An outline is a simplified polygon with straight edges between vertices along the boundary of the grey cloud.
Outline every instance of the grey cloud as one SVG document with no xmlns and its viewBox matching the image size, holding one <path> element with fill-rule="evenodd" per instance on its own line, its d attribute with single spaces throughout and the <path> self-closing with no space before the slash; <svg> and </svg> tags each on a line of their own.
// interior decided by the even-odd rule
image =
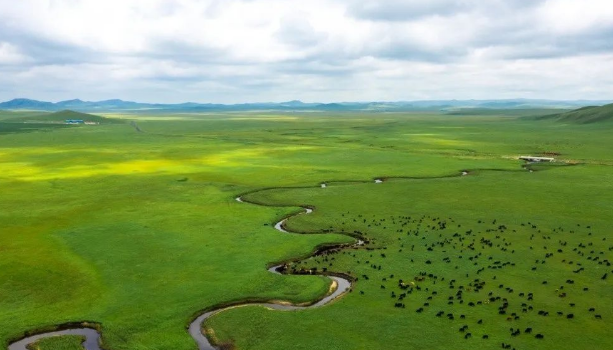
<svg viewBox="0 0 613 350">
<path fill-rule="evenodd" d="M 391 44 L 384 49 L 379 51 L 376 55 L 379 57 L 396 60 L 407 61 L 415 61 L 422 62 L 439 63 L 454 62 L 464 58 L 469 51 L 469 48 L 451 48 L 443 50 L 439 50 L 435 51 L 431 50 L 426 50 L 408 45 L 396 44 Z"/>
<path fill-rule="evenodd" d="M 195 45 L 184 42 L 177 38 L 176 40 L 164 39 L 155 39 L 150 42 L 150 48 L 146 51 L 138 54 L 135 56 L 142 56 L 153 59 L 170 59 L 177 62 L 181 62 L 193 64 L 219 64 L 226 63 L 230 60 L 229 53 L 225 50 L 209 46 Z"/>
<path fill-rule="evenodd" d="M 280 26 L 275 35 L 278 39 L 287 44 L 294 46 L 306 48 L 313 46 L 323 41 L 327 38 L 327 34 L 318 32 L 313 28 L 309 21 L 299 14 L 295 14 L 290 17 L 286 17 L 281 20 Z"/>
<path fill-rule="evenodd" d="M 22 53 L 33 59 L 32 62 L 27 63 L 26 66 L 37 65 L 62 64 L 72 64 L 84 62 L 100 62 L 103 56 L 87 48 L 82 47 L 40 37 L 10 26 L 5 23 L 0 23 L 0 42 L 4 41 L 12 44 L 19 48 Z"/>
<path fill-rule="evenodd" d="M 355 1 L 349 8 L 349 12 L 357 18 L 378 21 L 405 21 L 433 15 L 445 15 L 456 14 L 470 9 L 470 6 L 463 1 L 436 0 L 428 1 L 415 1 L 411 0 L 407 1 L 400 0 L 378 1 L 366 0 L 368 1 Z"/>
<path fill-rule="evenodd" d="M 464 13 L 479 12 L 492 14 L 496 13 L 503 16 L 515 11 L 524 11 L 532 7 L 535 7 L 547 0 L 516 0 L 512 1 L 500 0 L 490 0 L 486 1 L 476 0 L 391 0 L 384 1 L 372 0 L 350 0 L 348 7 L 348 13 L 359 19 L 388 22 L 417 20 L 424 17 L 435 16 L 455 16 Z"/>
<path fill-rule="evenodd" d="M 397 60 L 439 63 L 460 62 L 469 58 L 472 53 L 481 50 L 488 50 L 491 58 L 509 60 L 559 58 L 613 52 L 613 25 L 601 24 L 588 31 L 564 34 L 555 34 L 540 26 L 530 10 L 544 1 L 497 2 L 469 7 L 467 3 L 462 3 L 467 13 L 452 12 L 456 18 L 463 15 L 467 24 L 473 26 L 474 32 L 467 39 L 431 47 L 421 45 L 402 35 L 405 27 L 394 18 L 390 19 L 380 18 L 388 21 L 389 30 L 386 38 L 362 54 Z M 442 28 L 452 34 L 462 22 L 453 22 L 452 18 L 440 20 Z M 434 7 L 423 7 L 428 10 Z M 396 8 L 400 13 L 402 8 Z"/>
<path fill-rule="evenodd" d="M 266 69 L 278 74 L 293 76 L 320 76 L 340 78 L 352 75 L 360 70 L 351 64 L 356 60 L 354 59 L 347 58 L 345 59 L 337 59 L 333 61 L 329 60 L 321 60 L 305 59 L 288 61 L 268 66 Z"/>
<path fill-rule="evenodd" d="M 470 48 L 474 50 L 482 48 L 489 48 L 498 53 L 495 58 L 512 60 L 519 59 L 531 59 L 565 57 L 613 52 L 613 26 L 597 28 L 585 33 L 565 34 L 552 34 L 524 24 L 512 23 L 497 23 L 485 29 L 470 43 Z"/>
</svg>

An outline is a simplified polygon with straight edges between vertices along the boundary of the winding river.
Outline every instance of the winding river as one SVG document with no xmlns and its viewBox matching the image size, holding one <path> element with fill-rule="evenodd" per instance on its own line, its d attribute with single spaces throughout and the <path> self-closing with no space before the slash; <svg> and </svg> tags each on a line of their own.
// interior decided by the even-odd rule
<svg viewBox="0 0 613 350">
<path fill-rule="evenodd" d="M 10 344 L 8 348 L 10 350 L 28 350 L 27 346 L 41 339 L 50 337 L 59 336 L 75 335 L 84 337 L 83 347 L 87 350 L 101 350 L 100 343 L 100 333 L 96 330 L 92 328 L 72 328 L 72 329 L 43 333 L 25 338 Z"/>
<path fill-rule="evenodd" d="M 199 350 L 217 350 L 218 348 L 211 344 L 202 331 L 202 324 L 209 318 L 216 314 L 232 308 L 256 305 L 276 310 L 298 310 L 321 307 L 342 296 L 351 289 L 351 281 L 348 276 L 338 275 L 327 275 L 332 281 L 330 292 L 323 298 L 309 305 L 293 305 L 288 302 L 281 301 L 259 302 L 244 302 L 229 306 L 214 308 L 204 312 L 192 321 L 187 330 L 198 345 Z M 101 335 L 98 329 L 86 327 L 58 326 L 64 330 L 42 333 L 26 337 L 12 343 L 8 346 L 8 350 L 28 350 L 27 346 L 41 339 L 56 336 L 76 335 L 84 337 L 83 347 L 87 350 L 101 350 Z M 280 221 L 274 225 L 275 230 L 285 233 L 291 233 L 284 227 L 287 220 L 293 216 L 313 213 L 313 208 L 303 207 L 304 211 L 295 214 Z M 319 250 L 315 255 L 320 254 L 331 249 L 352 248 L 360 247 L 366 243 L 359 238 L 354 245 L 338 245 Z M 283 264 L 269 268 L 270 272 L 278 274 L 285 273 Z M 391 178 L 377 178 L 368 182 L 380 184 Z M 470 175 L 469 171 L 465 170 L 458 174 L 443 177 L 453 177 Z M 239 196 L 234 199 L 242 203 L 259 204 L 250 202 Z M 431 178 L 407 177 L 393 177 L 397 179 L 410 179 L 414 180 Z M 325 188 L 335 181 L 319 183 L 321 188 Z M 368 183 L 365 181 L 357 181 L 353 183 Z M 533 171 L 529 166 L 523 169 Z M 493 171 L 497 169 L 482 169 Z"/>
<path fill-rule="evenodd" d="M 330 275 L 329 278 L 333 280 L 330 291 L 325 297 L 314 303 L 306 306 L 297 305 L 293 305 L 287 302 L 278 301 L 263 303 L 241 303 L 234 305 L 211 310 L 204 313 L 198 317 L 189 325 L 188 332 L 197 343 L 199 350 L 218 350 L 202 332 L 202 324 L 209 318 L 223 311 L 234 308 L 248 306 L 259 306 L 271 309 L 289 311 L 320 307 L 327 304 L 346 293 L 351 287 L 351 282 L 348 278 Z M 284 233 L 291 233 L 284 228 L 286 222 L 291 216 L 276 223 L 273 227 L 277 230 Z M 273 266 L 268 269 L 271 273 L 282 274 L 285 264 Z M 303 207 L 303 211 L 292 216 L 313 213 L 313 208 Z M 350 247 L 356 247 L 364 244 L 363 240 L 357 240 L 359 241 Z M 237 197 L 236 201 L 243 203 L 248 202 L 241 197 Z"/>
</svg>

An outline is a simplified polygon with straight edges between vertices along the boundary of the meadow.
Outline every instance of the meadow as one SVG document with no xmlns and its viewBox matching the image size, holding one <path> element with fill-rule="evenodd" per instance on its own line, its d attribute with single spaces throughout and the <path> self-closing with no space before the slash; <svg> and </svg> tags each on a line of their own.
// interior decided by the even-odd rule
<svg viewBox="0 0 613 350">
<path fill-rule="evenodd" d="M 452 115 L 433 113 L 301 113 L 107 114 L 115 123 L 75 126 L 18 123 L 19 117 L 31 118 L 32 112 L 0 112 L 0 342 L 5 346 L 27 334 L 74 322 L 91 322 L 101 329 L 104 349 L 196 349 L 185 327 L 202 310 L 242 300 L 284 300 L 302 304 L 322 297 L 329 290 L 329 279 L 307 271 L 343 272 L 357 279 L 351 293 L 320 309 L 291 312 L 273 311 L 258 307 L 243 307 L 217 314 L 203 326 L 220 342 L 242 349 L 449 349 L 500 349 L 502 343 L 518 349 L 548 349 L 607 348 L 613 339 L 606 326 L 613 317 L 610 226 L 613 179 L 611 124 L 580 124 L 524 117 L 552 112 L 535 110 L 518 114 L 501 112 Z M 345 233 L 357 232 L 370 240 L 365 249 L 350 249 L 308 259 L 319 245 L 354 242 Z M 554 153 L 563 163 L 534 167 L 534 172 L 523 169 L 517 155 Z M 271 227 L 280 219 L 299 210 L 302 204 L 317 208 L 312 214 L 293 217 L 287 224 L 290 230 L 325 234 L 302 235 L 281 233 Z M 78 337 L 41 340 L 36 346 L 42 350 L 78 349 Z M 265 270 L 270 263 L 298 259 L 290 268 L 305 275 L 275 275 Z M 246 193 L 245 198 L 266 206 L 236 202 L 235 197 Z M 469 170 L 468 176 L 445 177 Z M 376 185 L 373 178 L 387 179 Z"/>
</svg>

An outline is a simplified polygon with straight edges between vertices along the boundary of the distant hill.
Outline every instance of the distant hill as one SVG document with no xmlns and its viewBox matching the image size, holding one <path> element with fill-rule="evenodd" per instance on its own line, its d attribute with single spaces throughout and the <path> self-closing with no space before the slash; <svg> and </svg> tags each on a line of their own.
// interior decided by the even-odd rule
<svg viewBox="0 0 613 350">
<path fill-rule="evenodd" d="M 583 124 L 609 122 L 613 121 L 613 103 L 599 107 L 595 106 L 590 106 L 563 113 L 562 113 L 539 117 L 537 119 L 555 120 L 561 122 Z"/>
<path fill-rule="evenodd" d="M 33 115 L 24 116 L 11 119 L 7 120 L 9 122 L 39 122 L 43 123 L 56 122 L 64 122 L 67 120 L 82 120 L 88 122 L 94 122 L 102 124 L 107 124 L 118 123 L 118 121 L 111 119 L 91 114 L 83 113 L 70 110 L 63 110 L 58 112 L 50 113 L 45 113 Z"/>
<path fill-rule="evenodd" d="M 30 110 L 53 111 L 73 110 L 86 111 L 99 111 L 122 110 L 149 108 L 154 108 L 155 104 L 150 104 L 133 102 L 116 99 L 92 102 L 76 99 L 61 101 L 56 103 L 20 98 L 0 103 L 0 109 L 17 110 L 29 109 Z"/>
<path fill-rule="evenodd" d="M 542 108 L 468 108 L 454 109 L 447 113 L 447 115 L 466 116 L 490 116 L 495 115 L 499 116 L 520 117 L 526 117 L 549 116 L 553 114 L 558 114 L 562 112 L 566 112 L 568 110 L 540 107 Z"/>
<path fill-rule="evenodd" d="M 0 103 L 0 109 L 31 109 L 48 110 L 54 108 L 54 103 L 34 100 L 22 98 L 19 98 L 8 101 Z"/>
<path fill-rule="evenodd" d="M 306 103 L 298 100 L 277 103 L 273 102 L 230 104 L 199 103 L 191 102 L 175 104 L 151 103 L 142 103 L 115 99 L 100 101 L 85 101 L 78 99 L 62 101 L 54 103 L 21 98 L 0 103 L 0 109 L 15 110 L 61 111 L 68 109 L 83 112 L 123 111 L 128 112 L 146 111 L 147 113 L 160 112 L 181 112 L 192 113 L 218 111 L 285 111 L 289 112 L 312 111 L 365 112 L 369 111 L 396 112 L 440 111 L 451 112 L 460 109 L 540 109 L 572 109 L 589 105 L 603 105 L 612 101 L 586 101 L 582 100 L 566 101 L 523 99 L 491 100 L 442 100 L 402 101 L 394 102 L 388 101 L 319 103 L 319 102 Z"/>
</svg>

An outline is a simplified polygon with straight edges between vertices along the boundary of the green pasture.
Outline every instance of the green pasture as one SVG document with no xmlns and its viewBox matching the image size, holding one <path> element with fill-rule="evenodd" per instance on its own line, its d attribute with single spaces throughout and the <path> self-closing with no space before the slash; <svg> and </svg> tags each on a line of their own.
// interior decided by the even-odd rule
<svg viewBox="0 0 613 350">
<path fill-rule="evenodd" d="M 359 279 L 352 293 L 326 308 L 297 312 L 276 312 L 254 307 L 231 310 L 214 317 L 208 325 L 214 329 L 220 340 L 234 342 L 238 348 L 269 349 L 273 348 L 312 349 L 316 348 L 345 349 L 448 349 L 451 343 L 457 349 L 496 349 L 504 342 L 518 349 L 553 349 L 606 348 L 611 341 L 607 320 L 613 318 L 610 282 L 602 276 L 613 271 L 606 261 L 611 260 L 613 242 L 609 241 L 610 204 L 613 200 L 613 184 L 610 172 L 604 167 L 541 168 L 535 173 L 521 172 L 477 171 L 466 177 L 423 180 L 394 180 L 381 184 L 342 185 L 319 189 L 275 190 L 260 192 L 246 198 L 271 205 L 294 201 L 315 206 L 317 210 L 312 215 L 293 218 L 287 225 L 291 230 L 326 230 L 333 227 L 343 232 L 361 232 L 372 241 L 373 250 L 357 249 L 305 260 L 293 266 L 296 270 L 345 272 Z M 399 280 L 422 287 L 398 301 L 398 296 L 404 292 L 398 285 Z M 489 302 L 489 291 L 495 297 L 507 298 L 509 305 L 505 314 L 499 314 L 500 300 Z M 521 336 L 510 336 L 509 328 L 521 329 Z M 464 292 L 463 305 L 456 297 L 459 290 Z M 484 282 L 484 289 L 477 291 L 475 281 Z M 534 308 L 524 314 L 522 302 Z M 246 320 L 258 326 L 240 327 Z M 549 316 L 537 315 L 540 310 L 549 311 Z M 421 272 L 428 274 L 423 282 L 419 280 Z M 403 302 L 403 308 L 394 308 L 396 302 Z M 458 330 L 465 325 L 470 326 L 465 333 Z M 535 334 L 543 334 L 545 339 L 537 340 Z M 486 304 L 469 307 L 468 302 Z M 523 333 L 528 327 L 533 329 L 532 334 Z M 435 317 L 439 311 L 444 311 L 444 317 Z M 520 319 L 508 319 L 515 312 Z M 527 293 L 534 293 L 533 300 L 527 298 Z M 454 314 L 454 320 L 447 319 L 449 313 Z M 442 221 L 447 225 L 443 230 L 439 225 Z M 473 336 L 469 339 L 463 338 L 468 332 Z M 451 289 L 449 280 L 456 280 Z M 450 296 L 455 303 L 448 304 Z"/>
<path fill-rule="evenodd" d="M 29 331 L 46 330 L 65 323 L 87 321 L 100 325 L 105 349 L 196 349 L 184 327 L 202 310 L 238 300 L 283 300 L 306 303 L 325 294 L 330 280 L 320 276 L 277 276 L 266 271 L 267 264 L 307 256 L 319 245 L 354 241 L 341 234 L 311 235 L 282 234 L 271 227 L 276 221 L 306 204 L 317 207 L 315 213 L 290 219 L 288 226 L 297 231 L 363 232 L 376 250 L 357 250 L 338 253 L 330 267 L 330 257 L 306 259 L 293 267 L 343 272 L 359 277 L 353 292 L 330 305 L 316 310 L 278 313 L 251 306 L 216 315 L 208 324 L 220 340 L 233 342 L 239 349 L 348 349 L 385 348 L 446 349 L 451 343 L 466 349 L 495 349 L 504 341 L 519 349 L 602 348 L 612 340 L 605 326 L 612 316 L 610 279 L 600 280 L 607 268 L 597 263 L 610 258 L 610 207 L 613 185 L 611 128 L 606 124 L 577 125 L 513 116 L 370 113 L 289 113 L 161 114 L 105 115 L 125 122 L 90 126 L 38 125 L 20 122 L 34 112 L 1 112 L 0 117 L 0 327 L 0 342 L 5 345 Z M 516 312 L 520 292 L 534 292 L 534 311 L 510 322 L 496 312 L 500 300 L 480 308 L 446 304 L 448 295 L 477 278 L 486 281 L 485 289 L 464 298 L 476 301 L 491 289 L 509 299 L 509 313 Z M 405 308 L 396 308 L 390 294 L 400 277 L 409 282 L 424 271 L 456 281 L 456 290 L 430 278 L 422 282 L 425 288 L 440 290 L 425 312 L 414 312 L 428 297 L 423 291 L 404 298 Z M 533 173 L 522 169 L 517 155 L 555 153 L 568 165 L 537 167 Z M 474 234 L 465 240 L 487 238 L 501 244 L 510 243 L 516 253 L 477 246 L 474 252 L 463 251 L 458 236 L 472 229 Z M 446 230 L 431 230 L 412 221 L 399 233 L 406 216 L 448 221 Z M 73 349 L 76 339 L 51 338 L 36 345 L 45 350 Z M 489 254 L 496 261 L 513 261 L 516 266 L 476 274 L 476 269 L 487 266 Z M 540 340 L 524 335 L 510 337 L 509 327 L 531 327 L 546 337 Z M 325 181 L 370 181 L 376 177 L 390 177 L 385 183 L 338 183 L 321 190 L 318 185 Z M 446 239 L 455 240 L 456 248 L 427 250 L 426 245 Z M 467 318 L 450 320 L 433 316 L 439 308 Z M 395 178 L 455 176 L 462 170 L 470 170 L 470 176 L 419 180 Z M 249 192 L 248 199 L 273 206 L 261 206 L 234 201 L 236 196 Z M 473 337 L 465 340 L 457 329 L 466 323 Z M 485 232 L 498 227 L 493 220 L 509 227 L 502 233 Z M 532 271 L 536 260 L 543 260 L 548 251 L 555 255 Z M 551 310 L 548 318 L 539 318 L 536 307 Z M 464 255 L 448 264 L 441 261 L 446 255 Z M 592 305 L 603 318 L 599 321 L 586 309 Z M 575 318 L 557 317 L 556 311 L 573 312 Z M 483 252 L 477 266 L 467 257 Z M 566 298 L 555 295 L 561 285 L 565 285 Z M 499 289 L 497 285 L 513 286 L 514 294 Z M 572 250 L 580 243 L 593 245 L 578 249 L 584 256 Z M 474 324 L 477 317 L 484 320 L 481 329 Z M 365 261 L 383 266 L 375 271 Z M 579 261 L 586 270 L 574 273 Z M 420 233 L 407 236 L 408 227 Z M 533 222 L 539 229 L 520 224 Z"/>
<path fill-rule="evenodd" d="M 28 347 L 32 350 L 45 350 L 49 349 L 64 350 L 79 350 L 83 348 L 81 344 L 84 340 L 84 338 L 79 336 L 64 336 L 60 337 L 54 337 L 42 339 Z"/>
</svg>

